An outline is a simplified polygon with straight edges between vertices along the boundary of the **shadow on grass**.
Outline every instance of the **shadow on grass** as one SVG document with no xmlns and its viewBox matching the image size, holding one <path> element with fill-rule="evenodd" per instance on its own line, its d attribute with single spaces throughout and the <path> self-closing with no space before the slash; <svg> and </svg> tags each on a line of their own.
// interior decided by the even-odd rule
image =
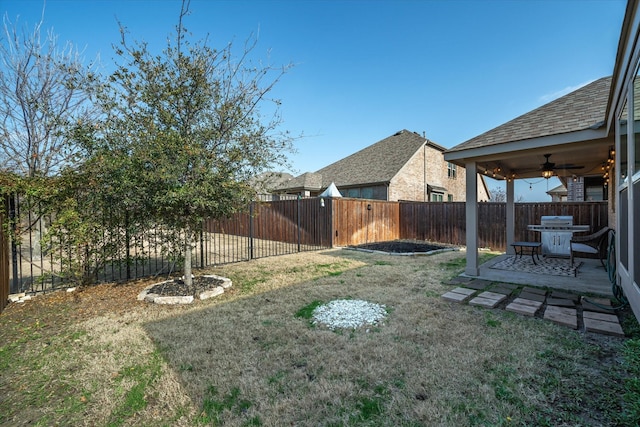
<svg viewBox="0 0 640 427">
<path fill-rule="evenodd" d="M 451 305 L 436 296 L 444 289 L 441 281 L 461 266 L 459 252 L 427 257 L 396 257 L 347 251 L 326 251 L 323 255 L 360 262 L 359 268 L 324 260 L 313 265 L 279 266 L 282 273 L 268 275 L 270 263 L 261 264 L 265 280 L 231 298 L 175 317 L 145 323 L 145 327 L 199 409 L 199 423 L 246 425 L 491 425 L 616 424 L 623 409 L 622 382 L 629 374 L 617 361 L 623 339 L 600 337 L 596 340 L 556 325 L 501 311 L 487 311 L 467 306 Z M 328 301 L 341 298 L 355 298 L 383 304 L 392 310 L 383 324 L 376 327 L 333 331 L 320 327 L 311 328 L 307 319 L 295 315 L 315 301 Z M 319 271 L 319 276 L 273 289 L 270 284 L 302 270 Z"/>
</svg>

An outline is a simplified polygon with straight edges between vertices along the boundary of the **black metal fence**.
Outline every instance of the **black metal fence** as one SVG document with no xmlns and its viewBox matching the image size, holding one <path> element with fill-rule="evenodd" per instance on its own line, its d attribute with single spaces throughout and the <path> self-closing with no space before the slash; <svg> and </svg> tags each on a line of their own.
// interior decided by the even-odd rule
<svg viewBox="0 0 640 427">
<path fill-rule="evenodd" d="M 301 200 L 285 202 L 253 202 L 246 213 L 221 221 L 207 221 L 194 244 L 192 254 L 192 267 L 201 268 L 253 259 L 321 249 L 331 246 L 331 242 L 316 232 L 310 232 L 309 224 L 318 222 L 316 203 Z M 73 282 L 65 272 L 85 254 L 77 248 L 58 247 L 55 253 L 48 249 L 44 238 L 51 223 L 51 216 L 35 217 L 33 213 L 21 209 L 21 198 L 13 195 L 9 200 L 8 214 L 15 226 L 23 231 L 18 234 L 19 238 L 9 239 L 10 254 L 9 277 L 10 293 L 34 293 L 72 286 Z M 102 233 L 100 245 L 105 248 L 112 244 L 123 249 L 107 257 L 101 257 L 87 250 L 87 258 L 83 261 L 96 267 L 91 279 L 96 282 L 125 281 L 149 276 L 168 274 L 181 269 L 180 261 L 165 243 L 169 230 L 158 227 L 150 228 L 112 227 Z"/>
</svg>

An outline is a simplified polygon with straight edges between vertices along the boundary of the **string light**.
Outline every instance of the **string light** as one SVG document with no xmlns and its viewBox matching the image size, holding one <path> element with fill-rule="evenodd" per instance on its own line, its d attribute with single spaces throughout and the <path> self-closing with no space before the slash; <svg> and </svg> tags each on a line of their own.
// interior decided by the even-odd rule
<svg viewBox="0 0 640 427">
<path fill-rule="evenodd" d="M 614 147 L 610 147 L 608 157 L 608 159 L 602 164 L 601 169 L 603 172 L 604 185 L 608 185 L 609 179 L 609 172 L 612 166 L 615 162 L 615 151 Z"/>
<path fill-rule="evenodd" d="M 531 192 L 533 190 L 531 185 L 535 185 L 546 180 L 546 178 L 542 178 L 536 181 L 531 182 L 525 179 L 523 179 L 524 182 L 528 184 L 529 184 L 529 188 Z"/>
</svg>

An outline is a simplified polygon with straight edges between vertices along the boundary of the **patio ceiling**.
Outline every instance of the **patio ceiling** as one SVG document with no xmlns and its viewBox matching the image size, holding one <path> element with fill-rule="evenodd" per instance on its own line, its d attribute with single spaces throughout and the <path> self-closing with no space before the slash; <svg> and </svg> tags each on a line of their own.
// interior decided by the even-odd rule
<svg viewBox="0 0 640 427">
<path fill-rule="evenodd" d="M 545 154 L 551 154 L 549 161 L 555 164 L 554 171 L 556 176 L 561 178 L 574 176 L 597 176 L 602 175 L 601 165 L 606 162 L 609 156 L 609 151 L 614 145 L 614 140 L 611 136 L 594 140 L 580 141 L 567 144 L 556 144 L 550 145 L 534 143 L 536 141 L 522 141 L 494 146 L 492 150 L 479 150 L 475 153 L 466 152 L 463 156 L 450 155 L 448 161 L 464 166 L 466 162 L 475 162 L 478 167 L 478 171 L 492 177 L 495 171 L 496 179 L 505 179 L 510 176 L 516 179 L 541 177 L 542 171 L 542 164 L 546 161 Z"/>
</svg>

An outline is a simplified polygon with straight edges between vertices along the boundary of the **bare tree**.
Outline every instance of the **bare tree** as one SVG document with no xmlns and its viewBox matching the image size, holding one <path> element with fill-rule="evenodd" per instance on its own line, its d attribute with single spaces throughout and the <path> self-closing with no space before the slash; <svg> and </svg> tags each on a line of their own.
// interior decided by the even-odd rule
<svg viewBox="0 0 640 427">
<path fill-rule="evenodd" d="M 491 197 L 490 202 L 506 202 L 506 193 L 504 189 L 499 187 L 496 187 L 491 190 Z"/>
<path fill-rule="evenodd" d="M 506 191 L 504 188 L 496 187 L 491 190 L 491 197 L 490 202 L 503 203 L 507 201 Z M 524 197 L 521 195 L 514 200 L 515 204 L 516 203 L 524 202 Z"/>
<path fill-rule="evenodd" d="M 4 169 L 25 177 L 48 176 L 56 173 L 71 162 L 76 149 L 68 143 L 67 132 L 75 126 L 89 119 L 91 107 L 85 78 L 92 79 L 92 64 L 85 68 L 82 62 L 81 53 L 69 42 L 62 47 L 58 47 L 58 38 L 50 29 L 43 38 L 42 32 L 43 18 L 30 31 L 25 26 L 22 30 L 5 15 L 3 19 L 3 32 L 0 41 L 0 163 Z"/>
</svg>

